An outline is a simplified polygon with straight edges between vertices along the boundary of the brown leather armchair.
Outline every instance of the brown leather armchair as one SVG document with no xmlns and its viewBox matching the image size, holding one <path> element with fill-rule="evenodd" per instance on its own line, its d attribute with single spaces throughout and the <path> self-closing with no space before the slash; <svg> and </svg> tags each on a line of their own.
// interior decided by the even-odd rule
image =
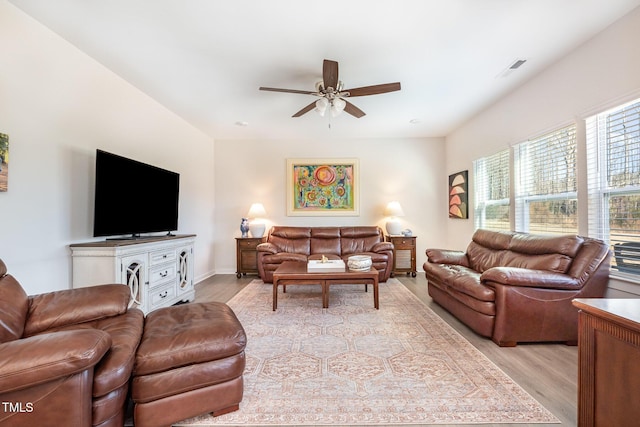
<svg viewBox="0 0 640 427">
<path fill-rule="evenodd" d="M 28 297 L 15 278 L 8 274 L 4 262 L 0 259 L 0 403 L 0 423 L 15 426 L 123 426 L 126 402 L 136 351 L 142 335 L 144 318 L 140 309 L 128 309 L 130 294 L 126 286 L 116 284 L 51 292 Z"/>
</svg>

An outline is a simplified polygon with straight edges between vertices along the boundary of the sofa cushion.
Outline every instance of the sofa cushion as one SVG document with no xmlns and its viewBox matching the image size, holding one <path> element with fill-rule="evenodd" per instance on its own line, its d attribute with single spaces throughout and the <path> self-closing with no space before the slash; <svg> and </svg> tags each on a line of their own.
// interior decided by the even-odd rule
<svg viewBox="0 0 640 427">
<path fill-rule="evenodd" d="M 295 261 L 306 262 L 308 257 L 304 254 L 285 252 L 280 252 L 275 254 L 263 255 L 262 260 L 264 264 L 279 264 L 286 261 Z"/>
<path fill-rule="evenodd" d="M 512 238 L 509 245 L 509 249 L 516 252 L 530 255 L 553 254 L 563 254 L 574 259 L 584 240 L 582 237 L 574 235 L 564 235 L 560 236 L 548 235 L 534 235 L 523 233 L 515 233 Z"/>
<path fill-rule="evenodd" d="M 498 250 L 502 250 L 509 249 L 512 238 L 514 233 L 505 231 L 501 232 L 482 229 L 477 229 L 474 233 L 472 237 L 472 241 L 484 247 Z"/>
<path fill-rule="evenodd" d="M 74 289 L 67 289 L 29 296 L 29 309 L 25 326 L 24 336 L 29 336 L 57 328 L 63 328 L 69 325 L 86 323 L 91 321 L 126 313 L 131 296 L 129 287 L 119 284 L 106 284 Z M 95 303 L 100 300 L 100 304 Z"/>
<path fill-rule="evenodd" d="M 58 331 L 68 331 L 86 329 L 100 330 L 108 333 L 111 338 L 111 348 L 96 366 L 94 372 L 93 397 L 103 396 L 127 384 L 133 369 L 136 351 L 143 333 L 144 315 L 139 309 L 130 309 L 124 314 L 78 324 L 48 330 L 46 333 Z"/>
<path fill-rule="evenodd" d="M 380 230 L 377 226 L 359 226 L 357 227 L 344 227 L 340 228 L 342 249 L 341 255 L 345 255 L 372 251 L 372 249 L 376 243 L 383 241 L 383 240 Z"/>
<path fill-rule="evenodd" d="M 307 227 L 280 227 L 274 226 L 269 234 L 268 241 L 277 247 L 279 251 L 284 252 L 297 253 L 306 255 L 310 255 L 310 245 L 311 229 Z"/>
<path fill-rule="evenodd" d="M 460 292 L 470 296 L 477 300 L 490 302 L 495 301 L 495 293 L 492 288 L 485 286 L 480 283 L 480 274 L 472 269 L 458 265 L 424 263 L 425 273 L 433 280 L 447 285 L 448 287 L 452 287 L 456 292 Z"/>
<path fill-rule="evenodd" d="M 516 267 L 537 270 L 543 270 L 561 273 L 566 273 L 573 259 L 565 255 L 555 253 L 551 254 L 533 255 L 529 255 L 512 252 L 506 252 L 502 259 L 502 266 L 509 267 Z"/>
<path fill-rule="evenodd" d="M 0 259 L 0 344 L 18 339 L 22 337 L 24 331 L 28 310 L 28 297 L 24 290 L 15 278 L 6 274 L 6 266 Z"/>
<path fill-rule="evenodd" d="M 467 248 L 467 256 L 470 268 L 481 273 L 495 266 L 501 265 L 504 254 L 508 251 L 505 249 L 496 249 L 485 247 L 475 241 L 472 241 Z"/>
<path fill-rule="evenodd" d="M 337 227 L 315 227 L 311 229 L 310 252 L 312 254 L 339 255 L 341 252 L 341 248 L 340 229 Z"/>
</svg>

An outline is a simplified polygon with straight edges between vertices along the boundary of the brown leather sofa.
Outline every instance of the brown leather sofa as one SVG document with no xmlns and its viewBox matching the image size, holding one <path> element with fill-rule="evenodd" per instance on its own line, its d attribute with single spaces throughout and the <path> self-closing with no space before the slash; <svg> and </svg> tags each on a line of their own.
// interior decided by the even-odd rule
<svg viewBox="0 0 640 427">
<path fill-rule="evenodd" d="M 136 309 L 128 309 L 130 295 L 128 287 L 120 285 L 104 285 L 87 288 L 57 291 L 29 297 L 15 278 L 8 274 L 4 262 L 0 259 L 0 402 L 7 402 L 0 412 L 0 424 L 15 426 L 122 426 L 125 418 L 125 407 L 135 355 L 143 330 L 143 313 Z"/>
<path fill-rule="evenodd" d="M 576 346 L 578 334 L 578 313 L 571 301 L 575 298 L 592 298 L 603 297 L 607 289 L 611 252 L 608 246 L 600 240 L 572 235 L 555 236 L 508 232 L 497 232 L 479 229 L 475 232 L 466 252 L 437 249 L 426 249 L 427 261 L 423 265 L 427 280 L 429 294 L 435 302 L 442 306 L 480 335 L 489 337 L 500 346 L 514 346 L 518 343 L 529 342 L 563 342 Z"/>
<path fill-rule="evenodd" d="M 259 275 L 265 283 L 273 283 L 273 273 L 283 261 L 297 261 L 306 262 L 310 259 L 318 258 L 323 255 L 333 259 L 343 259 L 346 263 L 349 256 L 356 255 L 370 255 L 374 266 L 379 272 L 379 281 L 384 282 L 388 280 L 391 274 L 393 263 L 393 245 L 389 242 L 385 242 L 382 230 L 376 226 L 326 227 L 305 227 L 275 226 L 270 229 L 265 242 L 257 246 L 257 260 Z"/>
</svg>

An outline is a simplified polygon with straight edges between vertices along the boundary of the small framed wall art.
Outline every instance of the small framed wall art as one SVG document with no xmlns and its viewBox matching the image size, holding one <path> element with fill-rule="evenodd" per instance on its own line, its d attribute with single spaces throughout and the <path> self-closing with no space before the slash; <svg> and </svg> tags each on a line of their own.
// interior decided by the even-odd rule
<svg viewBox="0 0 640 427">
<path fill-rule="evenodd" d="M 342 158 L 338 159 L 287 159 L 287 216 L 359 216 L 359 165 L 357 159 L 349 158 Z"/>
<path fill-rule="evenodd" d="M 463 171 L 456 173 L 449 176 L 449 218 L 468 219 L 468 171 Z"/>
</svg>

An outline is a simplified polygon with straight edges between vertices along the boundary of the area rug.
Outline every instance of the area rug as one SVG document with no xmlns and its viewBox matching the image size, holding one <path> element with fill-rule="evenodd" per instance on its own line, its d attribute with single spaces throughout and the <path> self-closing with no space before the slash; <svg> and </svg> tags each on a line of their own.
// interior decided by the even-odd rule
<svg viewBox="0 0 640 427">
<path fill-rule="evenodd" d="M 255 280 L 228 302 L 245 328 L 247 337 L 244 397 L 239 410 L 216 418 L 206 415 L 181 422 L 179 426 L 248 425 L 338 425 L 530 423 L 557 423 L 561 422 L 394 278 L 380 285 L 380 310 L 374 309 L 372 288 L 366 293 L 363 285 L 333 285 L 330 290 L 329 308 L 323 310 L 320 286 L 306 285 L 288 286 L 286 294 L 279 290 L 278 309 L 272 312 L 272 286 Z"/>
</svg>

